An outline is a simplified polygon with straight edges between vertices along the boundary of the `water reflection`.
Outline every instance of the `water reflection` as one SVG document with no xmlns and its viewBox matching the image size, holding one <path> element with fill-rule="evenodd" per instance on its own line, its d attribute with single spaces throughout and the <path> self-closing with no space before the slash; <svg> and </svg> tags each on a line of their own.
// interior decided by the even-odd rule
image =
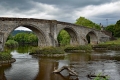
<svg viewBox="0 0 120 80">
<path fill-rule="evenodd" d="M 25 51 L 26 54 L 19 54 L 19 51 L 17 50 L 15 50 L 10 53 L 12 54 L 15 59 L 16 57 L 16 62 L 11 64 L 12 65 L 5 65 L 1 67 L 0 68 L 0 80 L 73 80 L 73 77 L 69 76 L 69 73 L 66 71 L 61 72 L 60 74 L 56 74 L 52 73 L 54 70 L 54 68 L 59 68 L 65 65 L 65 66 L 67 65 L 71 66 L 71 68 L 77 72 L 79 76 L 79 80 L 91 80 L 86 76 L 91 73 L 92 74 L 97 74 L 101 73 L 104 75 L 108 75 L 110 78 L 110 80 L 119 80 L 120 78 L 120 51 L 113 51 L 101 52 L 83 53 L 71 53 L 64 57 L 56 58 L 36 57 L 38 58 L 32 56 L 27 53 L 29 53 L 29 49 L 27 52 Z"/>
</svg>

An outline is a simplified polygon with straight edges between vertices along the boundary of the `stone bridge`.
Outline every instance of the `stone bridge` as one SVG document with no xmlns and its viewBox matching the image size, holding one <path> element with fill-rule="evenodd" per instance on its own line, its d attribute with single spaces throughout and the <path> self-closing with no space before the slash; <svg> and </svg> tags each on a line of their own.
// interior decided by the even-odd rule
<svg viewBox="0 0 120 80">
<path fill-rule="evenodd" d="M 105 41 L 109 40 L 109 36 L 105 35 L 101 30 L 97 30 L 92 28 L 88 28 L 83 26 L 79 26 L 71 23 L 56 21 L 57 20 L 47 20 L 41 19 L 25 18 L 14 18 L 4 17 L 0 17 L 0 50 L 3 50 L 4 48 L 5 43 L 8 37 L 12 31 L 21 26 L 23 26 L 30 29 L 31 30 L 37 35 L 38 39 L 38 46 L 58 46 L 58 44 L 59 44 L 57 39 L 58 35 L 59 34 L 61 30 L 66 30 L 69 34 L 71 38 L 70 41 L 70 45 L 84 45 L 90 43 L 91 44 L 97 44 L 101 42 L 105 42 Z M 88 34 L 90 37 L 90 42 L 88 42 L 87 38 L 86 37 Z"/>
</svg>

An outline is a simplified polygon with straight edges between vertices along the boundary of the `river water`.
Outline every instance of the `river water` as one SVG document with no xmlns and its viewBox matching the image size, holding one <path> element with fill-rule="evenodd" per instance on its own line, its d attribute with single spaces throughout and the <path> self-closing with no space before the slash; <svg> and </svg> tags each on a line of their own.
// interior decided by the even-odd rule
<svg viewBox="0 0 120 80">
<path fill-rule="evenodd" d="M 109 79 L 110 80 L 120 80 L 120 51 L 104 51 L 100 52 L 96 51 L 89 53 L 66 53 L 67 55 L 63 57 L 55 58 L 41 57 L 37 57 L 29 55 L 29 50 L 24 52 L 24 51 L 14 50 L 10 52 L 16 60 L 17 61 L 13 63 L 8 65 L 4 65 L 0 67 L 0 80 L 94 80 L 87 77 L 88 74 L 94 74 L 98 75 L 99 74 L 104 75 L 108 75 Z M 54 70 L 54 68 L 60 68 L 63 66 L 67 66 L 67 65 L 71 67 L 71 69 L 75 70 L 76 73 L 78 73 L 78 77 L 72 76 L 69 75 L 68 71 L 65 70 L 63 71 L 59 74 L 52 73 Z"/>
</svg>

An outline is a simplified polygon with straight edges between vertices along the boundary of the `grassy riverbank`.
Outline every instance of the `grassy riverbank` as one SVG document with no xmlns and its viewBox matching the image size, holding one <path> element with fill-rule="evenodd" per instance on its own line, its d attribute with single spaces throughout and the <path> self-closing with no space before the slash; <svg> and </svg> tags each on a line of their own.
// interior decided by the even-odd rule
<svg viewBox="0 0 120 80">
<path fill-rule="evenodd" d="M 109 41 L 102 43 L 99 44 L 94 46 L 95 47 L 102 48 L 106 48 L 108 50 L 120 50 L 120 38 L 116 39 L 118 40 Z"/>
<path fill-rule="evenodd" d="M 120 38 L 116 39 L 118 40 L 109 41 L 102 43 L 99 44 L 103 45 L 120 45 Z"/>
<path fill-rule="evenodd" d="M 52 54 L 50 55 L 57 54 L 64 54 L 65 53 L 63 48 L 59 47 L 43 47 L 45 48 L 37 47 L 33 47 L 31 50 L 30 54 L 40 54 L 45 55 Z"/>
<path fill-rule="evenodd" d="M 30 54 L 35 54 L 48 55 L 62 54 L 64 54 L 66 52 L 72 52 L 70 51 L 75 52 L 73 51 L 77 52 L 79 52 L 83 51 L 81 52 L 85 51 L 83 52 L 89 51 L 93 50 L 92 49 L 91 45 L 82 45 L 80 46 L 74 46 L 60 47 L 43 47 L 45 48 L 37 47 L 33 47 L 31 50 Z"/>
<path fill-rule="evenodd" d="M 82 45 L 78 46 L 69 46 L 64 49 L 66 52 L 85 52 L 92 51 L 92 46 L 90 45 Z"/>
</svg>

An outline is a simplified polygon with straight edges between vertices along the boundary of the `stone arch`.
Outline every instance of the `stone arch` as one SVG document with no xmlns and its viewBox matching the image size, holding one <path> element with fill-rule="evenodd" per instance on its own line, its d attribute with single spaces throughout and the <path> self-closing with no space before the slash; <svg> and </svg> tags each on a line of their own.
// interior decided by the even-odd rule
<svg viewBox="0 0 120 80">
<path fill-rule="evenodd" d="M 61 30 L 64 30 L 67 31 L 70 36 L 70 45 L 78 45 L 78 37 L 77 33 L 73 28 L 69 27 L 64 27 L 66 28 L 62 28 L 60 31 L 59 29 L 59 33 L 57 34 L 57 38 L 58 36 L 61 31 Z M 59 43 L 58 42 L 58 44 L 59 44 Z"/>
<path fill-rule="evenodd" d="M 15 30 L 17 28 L 21 26 L 25 27 L 33 31 L 38 38 L 38 46 L 43 46 L 41 47 L 47 46 L 46 37 L 43 31 L 36 26 L 31 24 L 20 24 L 16 26 L 13 27 L 15 28 L 13 28 L 8 32 L 6 36 L 5 41 L 5 43 L 7 39 L 11 32 Z M 5 45 L 5 44 L 4 43 L 4 45 Z"/>
<path fill-rule="evenodd" d="M 88 34 L 86 35 L 86 39 L 88 44 L 92 44 L 93 45 L 98 44 L 98 40 L 96 35 L 94 31 L 92 31 L 88 32 Z"/>
</svg>

